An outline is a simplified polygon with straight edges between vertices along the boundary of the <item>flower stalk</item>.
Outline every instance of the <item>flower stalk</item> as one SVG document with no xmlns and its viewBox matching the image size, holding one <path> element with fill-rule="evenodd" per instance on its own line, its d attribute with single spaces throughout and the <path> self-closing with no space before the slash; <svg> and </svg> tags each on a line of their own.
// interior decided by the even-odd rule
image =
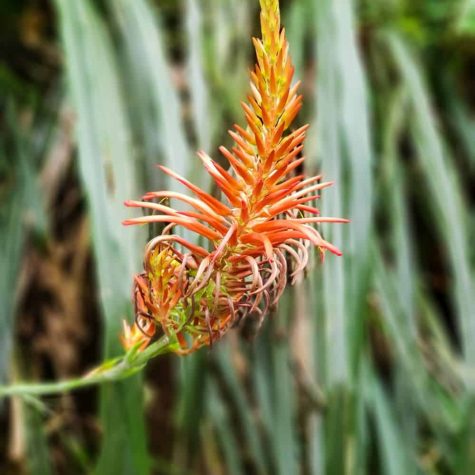
<svg viewBox="0 0 475 475">
<path fill-rule="evenodd" d="M 0 386 L 0 399 L 7 397 L 18 396 L 39 396 L 63 393 L 99 384 L 116 381 L 129 377 L 143 369 L 149 360 L 163 354 L 174 351 L 177 342 L 171 342 L 168 337 L 164 336 L 152 344 L 142 352 L 138 351 L 138 347 L 131 348 L 126 354 L 121 357 L 111 359 L 104 362 L 93 370 L 79 378 L 59 381 L 55 382 L 18 384 L 6 386 Z"/>
</svg>

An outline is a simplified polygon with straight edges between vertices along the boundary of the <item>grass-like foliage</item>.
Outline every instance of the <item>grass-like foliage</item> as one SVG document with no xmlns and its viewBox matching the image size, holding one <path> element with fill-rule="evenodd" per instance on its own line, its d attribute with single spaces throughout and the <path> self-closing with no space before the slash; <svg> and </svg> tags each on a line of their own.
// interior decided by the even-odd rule
<svg viewBox="0 0 475 475">
<path fill-rule="evenodd" d="M 183 474 L 471 474 L 475 465 L 475 342 L 473 181 L 475 170 L 475 124 L 471 75 L 475 48 L 474 6 L 471 0 L 414 0 L 291 0 L 238 0 L 54 0 L 50 13 L 10 1 L 0 17 L 6 37 L 18 22 L 21 42 L 0 64 L 0 127 L 0 254 L 2 273 L 0 280 L 0 425 L 0 444 L 11 465 L 0 459 L 0 473 L 12 473 Z"/>
</svg>

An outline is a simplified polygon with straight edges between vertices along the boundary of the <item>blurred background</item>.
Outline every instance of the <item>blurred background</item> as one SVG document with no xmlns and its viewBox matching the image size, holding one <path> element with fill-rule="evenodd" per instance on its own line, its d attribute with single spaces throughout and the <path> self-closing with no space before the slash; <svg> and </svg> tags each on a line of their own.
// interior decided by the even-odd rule
<svg viewBox="0 0 475 475">
<path fill-rule="evenodd" d="M 475 304 L 474 295 L 475 59 L 475 1 L 467 0 L 281 0 L 282 14 L 305 103 L 296 125 L 311 122 L 306 149 L 306 173 L 320 173 L 337 184 L 322 194 L 322 214 L 352 218 L 349 226 L 322 228 L 322 232 L 345 252 L 343 259 L 328 255 L 323 266 L 316 260 L 305 281 L 288 290 L 257 336 L 252 326 L 230 332 L 222 341 L 189 357 L 166 356 L 153 361 L 142 375 L 118 383 L 59 396 L 0 401 L 0 474 L 208 474 L 212 475 L 267 474 L 475 474 Z M 250 36 L 259 34 L 258 0 L 0 0 L 0 383 L 60 379 L 80 375 L 105 358 L 121 352 L 118 340 L 122 318 L 133 319 L 130 301 L 133 273 L 140 271 L 143 246 L 153 229 L 123 229 L 119 222 L 131 214 L 121 203 L 151 190 L 177 187 L 154 167 L 162 162 L 206 188 L 210 185 L 193 152 L 201 147 L 218 159 L 217 145 L 231 143 L 226 131 L 234 122 L 243 123 L 239 104 L 248 91 L 248 73 L 254 62 Z"/>
</svg>

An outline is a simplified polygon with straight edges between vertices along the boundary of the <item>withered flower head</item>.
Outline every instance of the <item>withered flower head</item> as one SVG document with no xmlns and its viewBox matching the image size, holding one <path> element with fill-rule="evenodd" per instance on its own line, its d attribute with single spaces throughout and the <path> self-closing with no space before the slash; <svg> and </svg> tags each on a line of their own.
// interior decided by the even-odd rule
<svg viewBox="0 0 475 475">
<path fill-rule="evenodd" d="M 276 304 L 286 285 L 288 272 L 294 280 L 307 266 L 310 246 L 315 246 L 322 254 L 327 250 L 338 255 L 342 254 L 337 248 L 323 239 L 313 225 L 323 222 L 347 222 L 343 219 L 320 217 L 318 209 L 313 206 L 319 191 L 331 185 L 319 176 L 307 178 L 297 172 L 305 158 L 301 154 L 308 125 L 290 132 L 290 127 L 301 107 L 302 96 L 298 94 L 299 83 L 291 85 L 294 71 L 284 30 L 280 26 L 279 0 L 261 0 L 261 19 L 262 39 L 253 39 L 258 62 L 251 74 L 251 92 L 246 103 L 242 103 L 246 121 L 245 129 L 237 125 L 229 133 L 234 141 L 234 148 L 219 147 L 231 167 L 228 172 L 204 152 L 197 153 L 204 166 L 226 199 L 225 204 L 164 166 L 159 167 L 190 190 L 193 196 L 170 191 L 149 192 L 139 201 L 127 201 L 126 205 L 150 210 L 154 214 L 124 221 L 127 225 L 159 222 L 166 224 L 163 233 L 148 243 L 145 253 L 144 272 L 135 278 L 135 301 L 136 321 L 131 329 L 126 324 L 122 340 L 126 349 L 137 345 L 143 349 L 156 334 L 166 334 L 178 342 L 178 352 L 186 353 L 217 340 L 233 325 L 247 316 L 253 316 L 261 322 L 270 307 Z M 198 246 L 172 232 L 178 226 L 188 229 L 207 242 L 205 247 Z M 179 211 L 165 204 L 170 198 L 189 204 L 190 211 Z"/>
</svg>

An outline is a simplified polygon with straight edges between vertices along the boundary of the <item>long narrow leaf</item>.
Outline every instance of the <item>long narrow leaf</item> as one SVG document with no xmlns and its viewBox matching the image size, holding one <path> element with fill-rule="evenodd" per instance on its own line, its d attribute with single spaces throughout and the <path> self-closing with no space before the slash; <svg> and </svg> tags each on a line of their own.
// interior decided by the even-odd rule
<svg viewBox="0 0 475 475">
<path fill-rule="evenodd" d="M 56 4 L 60 15 L 61 34 L 66 54 L 66 63 L 72 101 L 77 114 L 77 134 L 79 149 L 79 171 L 89 204 L 93 242 L 98 273 L 101 302 L 104 318 L 104 352 L 107 357 L 121 352 L 118 337 L 121 321 L 129 314 L 130 277 L 136 268 L 138 257 L 137 237 L 131 230 L 124 230 L 120 223 L 125 216 L 122 203 L 127 198 L 134 195 L 134 161 L 129 140 L 130 134 L 125 113 L 115 60 L 105 28 L 89 1 L 73 2 L 57 0 Z M 101 412 L 104 435 L 103 446 L 97 473 L 109 474 L 149 473 L 142 408 L 140 378 L 136 377 L 124 383 L 111 384 L 104 387 L 101 393 Z"/>
</svg>

